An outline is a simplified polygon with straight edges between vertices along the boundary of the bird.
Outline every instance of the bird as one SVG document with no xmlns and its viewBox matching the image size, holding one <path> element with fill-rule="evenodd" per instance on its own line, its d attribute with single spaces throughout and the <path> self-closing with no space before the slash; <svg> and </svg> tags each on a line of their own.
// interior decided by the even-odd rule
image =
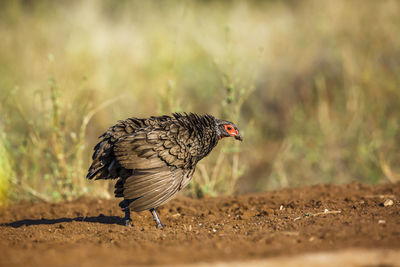
<svg viewBox="0 0 400 267">
<path fill-rule="evenodd" d="M 124 221 L 126 226 L 132 226 L 131 211 L 139 212 L 146 210 L 150 211 L 156 224 L 156 228 L 162 229 L 164 227 L 155 209 L 165 203 L 189 184 L 195 171 L 196 165 L 200 160 L 208 155 L 222 138 L 229 137 L 242 141 L 242 136 L 234 123 L 226 120 L 221 120 L 209 114 L 201 115 L 193 113 L 172 113 L 171 115 L 153 116 L 146 118 L 138 118 L 134 117 L 119 121 L 99 137 L 100 140 L 94 148 L 91 165 L 86 178 L 90 180 L 109 179 L 117 179 L 114 194 L 116 198 L 123 198 L 119 205 L 125 213 Z"/>
</svg>

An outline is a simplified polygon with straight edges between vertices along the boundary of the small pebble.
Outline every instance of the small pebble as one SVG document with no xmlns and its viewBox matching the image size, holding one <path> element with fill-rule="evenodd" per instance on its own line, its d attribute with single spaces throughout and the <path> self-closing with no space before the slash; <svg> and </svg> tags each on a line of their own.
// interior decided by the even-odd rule
<svg viewBox="0 0 400 267">
<path fill-rule="evenodd" d="M 389 199 L 386 199 L 383 204 L 383 206 L 387 207 L 388 206 L 392 206 L 394 204 L 393 200 Z"/>
<path fill-rule="evenodd" d="M 379 219 L 378 224 L 385 224 L 387 222 L 384 220 L 380 220 Z"/>
</svg>

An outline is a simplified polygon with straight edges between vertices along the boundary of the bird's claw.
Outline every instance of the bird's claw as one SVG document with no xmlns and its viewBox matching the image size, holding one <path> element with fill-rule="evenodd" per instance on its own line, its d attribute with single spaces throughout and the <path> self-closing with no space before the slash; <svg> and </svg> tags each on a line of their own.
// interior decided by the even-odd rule
<svg viewBox="0 0 400 267">
<path fill-rule="evenodd" d="M 133 227 L 132 220 L 130 219 L 126 219 L 125 222 L 125 226 L 129 227 Z"/>
<path fill-rule="evenodd" d="M 162 221 L 156 221 L 156 228 L 159 229 L 163 229 L 164 227 L 164 225 L 160 222 Z"/>
</svg>

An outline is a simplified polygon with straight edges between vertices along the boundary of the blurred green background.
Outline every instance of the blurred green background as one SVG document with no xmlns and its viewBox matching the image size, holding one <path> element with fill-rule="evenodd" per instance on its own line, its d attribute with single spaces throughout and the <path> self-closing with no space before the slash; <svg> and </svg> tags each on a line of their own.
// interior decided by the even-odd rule
<svg viewBox="0 0 400 267">
<path fill-rule="evenodd" d="M 85 177 L 93 147 L 99 135 L 118 120 L 133 116 L 140 117 L 183 111 L 210 114 L 236 122 L 244 137 L 244 143 L 224 139 L 208 158 L 199 163 L 194 180 L 185 194 L 195 196 L 257 192 L 291 186 L 358 181 L 369 183 L 400 181 L 400 1 L 394 1 L 138 1 L 3 1 L 0 7 L 0 202 L 23 199 L 61 200 L 75 198 L 84 195 L 112 197 L 112 182 L 88 182 Z"/>
</svg>

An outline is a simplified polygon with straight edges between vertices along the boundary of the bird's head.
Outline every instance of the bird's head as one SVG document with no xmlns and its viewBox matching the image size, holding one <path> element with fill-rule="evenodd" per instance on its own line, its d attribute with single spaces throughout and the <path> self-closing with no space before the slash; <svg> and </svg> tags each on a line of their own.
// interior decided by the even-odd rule
<svg viewBox="0 0 400 267">
<path fill-rule="evenodd" d="M 238 129 L 234 123 L 224 120 L 218 120 L 217 123 L 217 132 L 219 136 L 219 139 L 221 139 L 225 137 L 233 137 L 238 140 L 243 141 L 243 139 Z"/>
</svg>

